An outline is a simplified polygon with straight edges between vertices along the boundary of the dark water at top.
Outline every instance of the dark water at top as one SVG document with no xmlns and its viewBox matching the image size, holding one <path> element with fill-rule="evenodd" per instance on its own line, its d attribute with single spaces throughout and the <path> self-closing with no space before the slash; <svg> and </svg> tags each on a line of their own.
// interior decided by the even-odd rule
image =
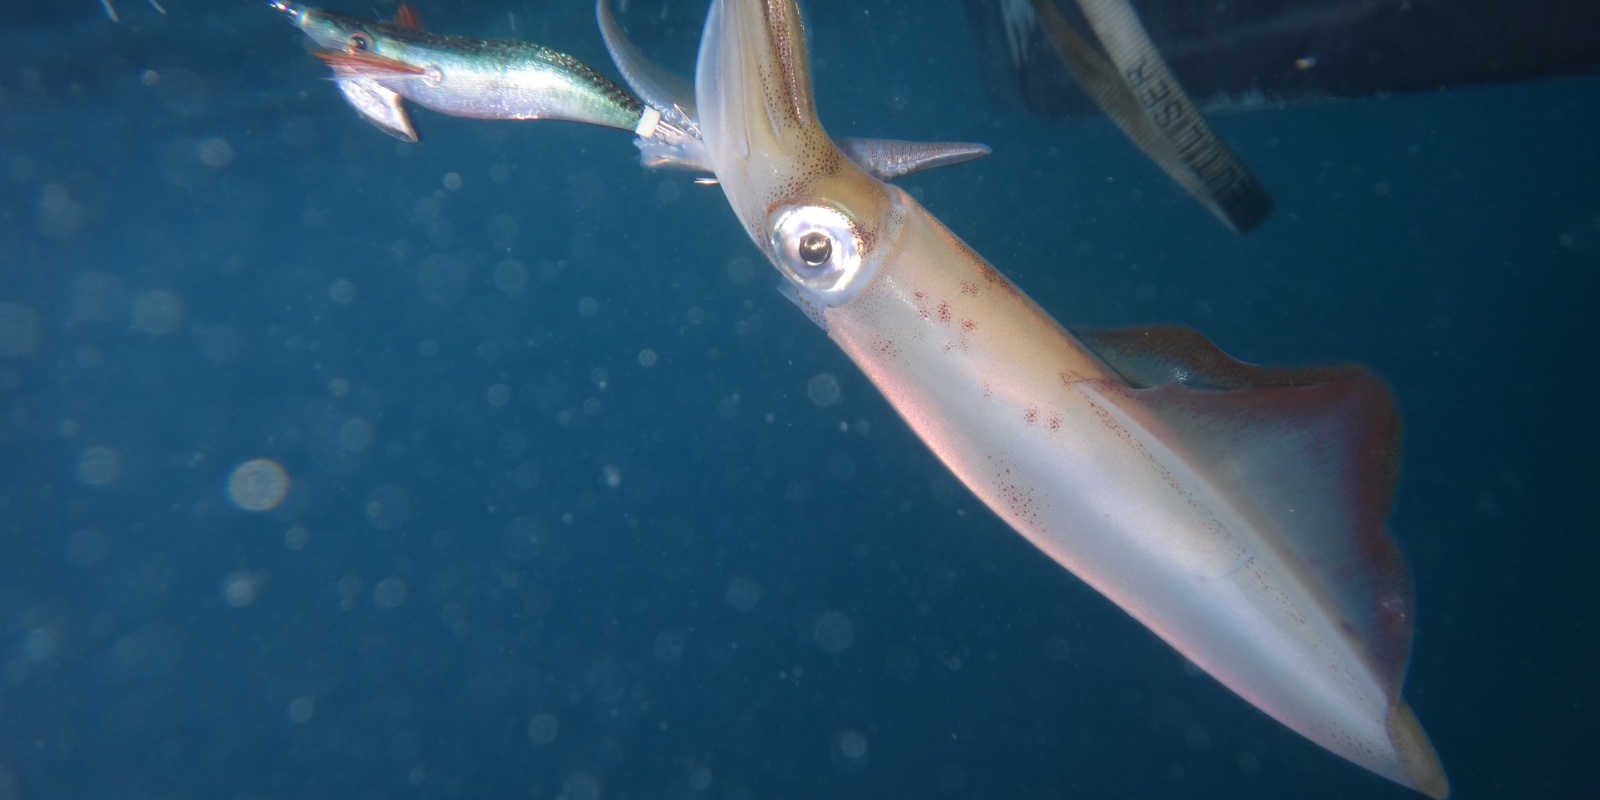
<svg viewBox="0 0 1600 800">
<path fill-rule="evenodd" d="M 535 798 L 1366 798 L 1414 796 L 1319 750 L 1237 699 L 1010 532 L 957 484 L 822 334 L 788 304 L 716 190 L 638 168 L 626 134 L 570 125 L 461 122 L 417 111 L 421 145 L 399 145 L 351 114 L 283 19 L 253 3 L 206 8 L 171 0 L 168 18 L 129 0 L 116 27 L 88 0 L 15 12 L 0 82 L 0 798 L 530 797 Z M 1251 238 L 1235 239 L 1173 188 L 1107 122 L 1045 123 L 987 106 L 958 3 L 815 2 L 813 56 L 823 119 L 836 134 L 987 141 L 990 159 L 904 182 L 924 204 L 1067 325 L 1191 324 L 1239 357 L 1268 364 L 1358 359 L 1389 377 L 1407 418 L 1405 471 L 1392 525 L 1415 570 L 1420 620 L 1407 691 L 1463 798 L 1587 797 L 1600 741 L 1596 516 L 1600 321 L 1600 80 L 1592 78 L 1217 116 L 1214 123 L 1275 194 L 1279 214 Z M 441 31 L 530 38 L 605 66 L 588 3 L 424 4 L 423 17 Z M 633 1 L 628 16 L 651 51 L 688 64 L 704 6 Z M 292 487 L 274 508 L 268 481 L 229 490 L 235 467 L 262 458 L 281 466 Z"/>
</svg>

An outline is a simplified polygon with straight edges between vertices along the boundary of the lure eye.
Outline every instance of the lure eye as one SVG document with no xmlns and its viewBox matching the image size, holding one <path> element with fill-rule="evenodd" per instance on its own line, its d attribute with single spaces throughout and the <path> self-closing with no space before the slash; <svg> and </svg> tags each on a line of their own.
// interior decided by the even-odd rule
<svg viewBox="0 0 1600 800">
<path fill-rule="evenodd" d="M 363 33 L 358 32 L 350 34 L 347 40 L 347 45 L 350 50 L 357 51 L 368 51 L 370 48 L 370 39 Z"/>
<path fill-rule="evenodd" d="M 801 261 L 813 267 L 819 267 L 828 261 L 832 253 L 832 240 L 828 235 L 820 231 L 811 231 L 804 234 L 800 239 L 797 245 L 797 253 Z"/>
</svg>

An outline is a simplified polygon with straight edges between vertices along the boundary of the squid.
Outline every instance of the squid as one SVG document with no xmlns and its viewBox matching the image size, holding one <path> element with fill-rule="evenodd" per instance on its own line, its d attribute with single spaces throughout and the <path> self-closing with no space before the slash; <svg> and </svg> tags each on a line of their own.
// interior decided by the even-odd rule
<svg viewBox="0 0 1600 800">
<path fill-rule="evenodd" d="M 1386 527 L 1398 473 L 1400 422 L 1384 381 L 1360 366 L 1270 369 L 1235 361 L 1195 331 L 1173 327 L 1071 333 L 902 190 L 862 170 L 825 132 L 815 111 L 804 26 L 795 0 L 713 0 L 703 31 L 694 79 L 694 103 L 707 165 L 745 231 L 782 277 L 782 289 L 866 375 L 928 447 L 990 509 L 1050 558 L 1086 582 L 1232 691 L 1294 731 L 1353 763 L 1435 799 L 1449 795 L 1440 759 L 1401 692 L 1413 635 L 1413 593 L 1407 565 Z"/>
</svg>

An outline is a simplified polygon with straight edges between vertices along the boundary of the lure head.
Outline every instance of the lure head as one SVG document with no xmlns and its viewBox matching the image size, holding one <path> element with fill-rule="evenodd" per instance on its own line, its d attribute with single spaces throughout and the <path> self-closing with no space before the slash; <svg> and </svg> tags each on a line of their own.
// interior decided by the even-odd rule
<svg viewBox="0 0 1600 800">
<path fill-rule="evenodd" d="M 328 51 L 341 51 L 354 54 L 365 53 L 382 54 L 377 51 L 421 33 L 422 26 L 416 13 L 404 2 L 400 5 L 392 22 L 375 22 L 282 0 L 268 0 L 268 6 L 289 16 L 291 21 L 306 34 L 320 47 Z"/>
<path fill-rule="evenodd" d="M 297 4 L 280 0 L 268 0 L 267 4 L 270 8 L 284 13 L 290 16 L 292 21 L 295 21 L 298 25 L 298 16 L 303 13 L 302 8 Z"/>
<path fill-rule="evenodd" d="M 319 10 L 284 0 L 267 0 L 268 7 L 285 14 L 293 25 L 310 34 L 311 30 L 306 29 L 308 21 L 311 17 L 322 14 Z"/>
<path fill-rule="evenodd" d="M 319 47 L 326 51 L 363 52 L 373 52 L 377 47 L 380 35 L 374 23 L 350 16 L 280 0 L 271 0 L 269 6 L 288 15 L 291 21 Z"/>
<path fill-rule="evenodd" d="M 419 140 L 406 112 L 401 94 L 393 87 L 384 83 L 386 78 L 409 77 L 425 73 L 427 69 L 383 55 L 383 51 L 395 49 L 396 41 L 384 28 L 393 28 L 352 17 L 280 0 L 270 0 L 269 7 L 282 12 L 311 39 L 318 49 L 314 54 L 333 69 L 336 84 L 347 101 L 358 114 L 382 130 L 410 144 Z"/>
</svg>

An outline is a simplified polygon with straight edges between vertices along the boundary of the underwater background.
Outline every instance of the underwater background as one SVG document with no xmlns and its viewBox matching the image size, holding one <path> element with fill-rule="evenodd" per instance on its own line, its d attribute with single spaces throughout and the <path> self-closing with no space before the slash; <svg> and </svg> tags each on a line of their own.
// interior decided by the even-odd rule
<svg viewBox="0 0 1600 800">
<path fill-rule="evenodd" d="M 91 0 L 0 8 L 0 798 L 1164 798 L 1404 798 L 1418 796 L 1324 752 L 1231 694 L 1014 534 L 961 488 L 818 329 L 786 301 L 717 189 L 640 168 L 628 134 L 563 123 L 474 123 L 416 110 L 420 144 L 400 144 L 352 114 L 286 19 L 258 3 L 120 2 L 117 25 Z M 1393 384 L 1406 422 L 1405 468 L 1391 525 L 1414 570 L 1419 617 L 1407 691 L 1462 798 L 1600 797 L 1600 586 L 1600 424 L 1600 77 L 1215 114 L 1211 122 L 1275 196 L 1278 213 L 1247 239 L 1232 235 L 1177 189 L 1105 120 L 1045 121 L 989 105 L 958 2 L 808 2 L 819 110 L 834 135 L 985 141 L 991 157 L 900 183 L 1067 326 L 1186 323 L 1245 361 L 1278 364 L 1359 360 Z M 588 2 L 418 2 L 432 30 L 538 41 L 612 73 Z M 642 47 L 682 72 L 691 65 L 706 4 L 632 0 L 624 19 Z M 388 15 L 382 0 L 338 10 Z"/>
</svg>

